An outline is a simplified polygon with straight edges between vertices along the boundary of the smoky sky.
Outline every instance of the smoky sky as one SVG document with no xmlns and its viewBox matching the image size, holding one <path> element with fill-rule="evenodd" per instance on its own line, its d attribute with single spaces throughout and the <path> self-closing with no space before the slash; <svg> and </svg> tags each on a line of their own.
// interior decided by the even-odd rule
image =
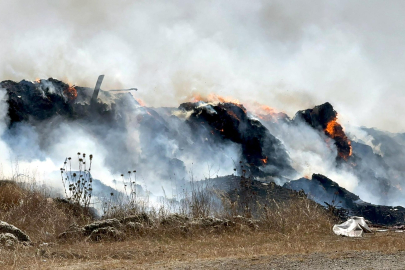
<svg viewBox="0 0 405 270">
<path fill-rule="evenodd" d="M 136 87 L 140 90 L 133 95 L 152 106 L 177 106 L 197 93 L 213 93 L 236 98 L 242 102 L 255 100 L 292 115 L 298 110 L 308 108 L 329 101 L 339 113 L 341 124 L 363 125 L 398 132 L 405 130 L 405 124 L 399 120 L 403 115 L 402 106 L 405 102 L 405 55 L 403 51 L 405 43 L 405 1 L 228 1 L 62 1 L 30 1 L 2 0 L 0 4 L 0 78 L 16 80 L 54 77 L 74 84 L 93 87 L 99 74 L 106 74 L 102 89 L 111 89 Z"/>
</svg>

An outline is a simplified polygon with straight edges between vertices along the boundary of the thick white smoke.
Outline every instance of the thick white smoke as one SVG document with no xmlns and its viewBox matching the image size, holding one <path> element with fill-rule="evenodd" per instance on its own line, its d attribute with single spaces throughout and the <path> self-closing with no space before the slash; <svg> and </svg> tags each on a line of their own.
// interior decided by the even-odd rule
<svg viewBox="0 0 405 270">
<path fill-rule="evenodd" d="M 136 97 L 153 106 L 175 106 L 198 93 L 215 93 L 236 98 L 243 102 L 257 100 L 292 115 L 299 110 L 329 101 L 339 113 L 341 124 L 374 126 L 391 131 L 404 131 L 405 125 L 398 120 L 405 100 L 403 70 L 405 57 L 402 52 L 405 41 L 405 26 L 401 24 L 405 4 L 401 1 L 312 1 L 308 4 L 301 1 L 235 1 L 231 2 L 189 1 L 89 1 L 67 0 L 61 1 L 41 0 L 33 2 L 4 0 L 0 2 L 0 37 L 3 42 L 0 48 L 0 81 L 8 79 L 16 80 L 55 77 L 73 84 L 93 87 L 98 75 L 105 74 L 104 89 L 137 87 Z M 78 151 L 95 154 L 94 177 L 111 182 L 119 173 L 108 169 L 108 162 L 121 162 L 118 153 L 110 153 L 104 145 L 95 143 L 94 134 L 78 124 L 63 124 L 49 132 L 50 141 L 46 153 L 39 149 L 38 131 L 28 126 L 19 126 L 22 137 L 7 138 L 9 143 L 15 142 L 13 151 L 0 139 L 0 159 L 5 174 L 12 175 L 16 172 L 11 162 L 17 159 L 21 171 L 38 171 L 49 177 L 51 171 L 58 171 L 65 157 Z M 125 119 L 129 123 L 127 137 L 121 139 L 132 154 L 130 161 L 143 165 L 144 176 L 145 182 L 154 183 L 153 179 L 173 168 L 150 155 L 148 163 L 141 155 L 157 149 L 171 158 L 183 160 L 199 179 L 208 175 L 206 168 L 216 164 L 214 171 L 220 175 L 233 172 L 232 158 L 238 156 L 239 150 L 234 144 L 217 151 L 218 156 L 206 153 L 213 160 L 212 164 L 193 163 L 195 156 L 187 156 L 191 152 L 182 152 L 182 146 L 165 138 L 155 138 L 148 148 L 144 147 L 138 128 L 130 124 L 132 119 Z M 343 169 L 337 170 L 334 166 L 336 151 L 333 144 L 328 147 L 321 135 L 307 127 L 292 130 L 289 126 L 277 136 L 284 142 L 293 162 L 293 166 L 300 174 L 323 173 L 350 190 L 355 191 L 359 180 Z M 0 108 L 0 135 L 4 135 L 7 119 L 3 96 Z M 105 137 L 120 136 L 112 132 L 106 132 Z M 159 191 L 160 185 L 148 184 Z M 382 150 L 370 142 L 376 152 Z M 378 198 L 370 197 L 370 201 L 377 202 Z M 155 172 L 156 164 L 163 165 Z M 203 156 L 204 151 L 196 151 Z"/>
<path fill-rule="evenodd" d="M 124 187 L 120 175 L 133 170 L 137 170 L 137 183 L 142 185 L 155 195 L 161 195 L 163 190 L 170 190 L 169 196 L 184 193 L 185 184 L 190 180 L 196 180 L 231 174 L 240 156 L 240 148 L 237 144 L 222 142 L 214 143 L 208 146 L 198 141 L 193 141 L 191 128 L 185 123 L 186 117 L 173 117 L 170 110 L 160 108 L 160 114 L 154 110 L 142 107 L 128 94 L 118 94 L 109 99 L 103 91 L 99 96 L 109 102 L 116 101 L 116 109 L 109 108 L 110 114 L 99 116 L 90 112 L 86 113 L 87 118 L 73 121 L 57 111 L 46 121 L 36 121 L 35 118 L 47 112 L 44 106 L 28 121 L 16 122 L 9 128 L 8 108 L 6 90 L 1 89 L 0 144 L 2 156 L 0 158 L 4 168 L 2 179 L 11 179 L 30 180 L 39 176 L 32 174 L 34 170 L 47 178 L 37 179 L 61 189 L 62 183 L 59 170 L 67 157 L 72 157 L 73 170 L 77 170 L 77 153 L 93 154 L 92 176 L 106 184 L 122 191 Z M 41 82 L 27 83 L 33 87 L 29 90 L 32 95 L 38 95 L 40 99 L 48 100 L 49 96 L 42 97 L 41 93 L 62 95 L 62 90 L 50 82 L 43 80 Z M 26 104 L 32 101 L 28 95 L 14 97 Z M 65 104 L 65 100 L 59 101 L 55 100 L 54 104 Z M 51 91 L 46 87 L 52 84 Z"/>
<path fill-rule="evenodd" d="M 312 174 L 322 174 L 336 182 L 341 186 L 355 193 L 359 181 L 356 176 L 348 171 L 346 167 L 337 168 L 336 163 L 337 149 L 332 140 L 322 133 L 314 129 L 307 124 L 302 122 L 298 122 L 295 124 L 290 124 L 281 122 L 276 125 L 264 122 L 271 132 L 281 140 L 285 146 L 289 154 L 292 161 L 292 165 L 298 173 L 297 176 L 298 178 L 302 177 L 311 178 Z"/>
<path fill-rule="evenodd" d="M 313 1 L 234 1 L 230 2 L 194 1 L 103 1 L 93 0 L 87 1 L 69 0 L 59 1 L 41 0 L 33 2 L 5 0 L 0 2 L 0 36 L 3 41 L 0 51 L 0 78 L 16 80 L 55 77 L 80 85 L 93 86 L 98 75 L 102 73 L 107 75 L 104 85 L 106 89 L 122 87 L 136 87 L 140 88 L 138 95 L 150 105 L 161 106 L 176 105 L 190 96 L 191 92 L 214 93 L 233 96 L 242 101 L 252 99 L 283 110 L 292 115 L 295 111 L 328 101 L 332 103 L 340 114 L 343 123 L 378 127 L 385 130 L 400 131 L 405 127 L 395 119 L 400 115 L 405 98 L 402 90 L 404 83 L 402 72 L 405 60 L 402 50 L 405 39 L 404 25 L 399 23 L 402 19 L 405 4 L 401 1 Z"/>
</svg>

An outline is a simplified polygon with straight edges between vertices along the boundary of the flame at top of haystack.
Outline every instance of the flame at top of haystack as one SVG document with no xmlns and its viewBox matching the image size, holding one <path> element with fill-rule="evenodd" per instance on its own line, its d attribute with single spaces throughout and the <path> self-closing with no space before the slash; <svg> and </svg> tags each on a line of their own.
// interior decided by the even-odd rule
<svg viewBox="0 0 405 270">
<path fill-rule="evenodd" d="M 338 155 L 345 160 L 347 160 L 351 155 L 352 157 L 352 149 L 350 140 L 347 137 L 342 126 L 337 122 L 337 116 L 336 118 L 329 121 L 325 129 L 324 130 L 326 135 L 335 140 L 337 144 L 340 144 L 340 148 L 338 152 Z"/>
<path fill-rule="evenodd" d="M 241 146 L 242 156 L 246 164 L 250 164 L 252 174 L 260 176 L 265 174 L 276 175 L 287 175 L 296 173 L 292 167 L 291 167 L 287 152 L 281 142 L 268 131 L 259 121 L 248 116 L 245 108 L 240 104 L 220 102 L 203 106 L 198 102 L 181 103 L 179 109 L 190 113 L 188 121 L 193 130 L 208 130 L 212 134 L 206 137 L 208 141 L 216 142 L 218 140 L 229 140 Z M 204 126 L 204 129 L 199 129 L 198 126 Z"/>
<path fill-rule="evenodd" d="M 241 104 L 239 100 L 232 97 L 225 97 L 217 94 L 211 93 L 207 95 L 203 95 L 198 93 L 193 95 L 191 99 L 191 102 L 198 102 L 202 101 L 203 102 L 215 104 L 222 103 L 230 103 L 237 106 L 243 110 L 246 114 L 246 108 Z"/>
<path fill-rule="evenodd" d="M 321 105 L 316 106 L 312 109 L 303 110 L 297 112 L 294 118 L 294 121 L 298 121 L 302 120 L 314 128 L 319 129 L 324 131 L 325 135 L 334 140 L 338 151 L 338 157 L 347 160 L 352 154 L 352 149 L 350 140 L 347 137 L 342 126 L 337 122 L 337 118 L 338 114 L 330 103 L 327 102 Z"/>
<path fill-rule="evenodd" d="M 69 85 L 69 87 L 65 88 L 63 92 L 63 93 L 67 98 L 69 102 L 72 102 L 76 100 L 74 99 L 76 99 L 78 95 L 77 91 L 75 87 L 75 85 Z"/>
</svg>

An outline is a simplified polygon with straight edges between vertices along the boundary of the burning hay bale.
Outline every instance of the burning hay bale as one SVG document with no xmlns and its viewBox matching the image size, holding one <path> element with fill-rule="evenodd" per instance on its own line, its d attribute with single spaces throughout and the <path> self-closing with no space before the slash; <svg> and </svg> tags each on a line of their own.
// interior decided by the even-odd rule
<svg viewBox="0 0 405 270">
<path fill-rule="evenodd" d="M 110 120 L 114 115 L 114 111 L 108 108 L 107 104 L 101 103 L 97 103 L 90 107 L 90 97 L 92 89 L 85 87 L 80 87 L 68 84 L 53 78 L 45 80 L 38 80 L 34 82 L 23 80 L 18 83 L 10 80 L 0 82 L 0 88 L 5 89 L 7 93 L 8 113 L 10 120 L 10 127 L 19 122 L 39 122 L 48 120 L 56 116 L 71 120 L 84 119 Z"/>
<path fill-rule="evenodd" d="M 241 160 L 244 160 L 250 167 L 251 173 L 258 176 L 271 175 L 279 175 L 283 174 L 288 175 L 294 173 L 294 169 L 291 167 L 289 157 L 281 142 L 275 137 L 257 120 L 248 117 L 247 111 L 241 104 L 231 103 L 208 104 L 203 102 L 195 103 L 184 103 L 180 105 L 179 109 L 192 114 L 188 119 L 188 123 L 195 132 L 196 137 L 201 136 L 201 130 L 209 131 L 203 135 L 208 143 L 215 143 L 216 141 L 227 140 L 231 141 L 240 145 L 242 149 Z"/>
<path fill-rule="evenodd" d="M 47 119 L 57 114 L 68 117 L 72 116 L 72 109 L 67 102 L 72 95 L 68 93 L 73 92 L 68 84 L 53 79 L 49 79 L 49 81 L 42 83 L 26 81 L 24 80 L 18 83 L 11 81 L 4 81 L 0 83 L 0 87 L 6 89 L 8 96 L 7 102 L 9 106 L 9 110 L 8 114 L 10 118 L 10 124 L 23 121 L 28 121 L 30 117 L 39 121 Z"/>
<path fill-rule="evenodd" d="M 347 137 L 344 131 L 342 126 L 337 122 L 337 118 L 338 114 L 330 103 L 327 102 L 321 105 L 316 106 L 312 109 L 308 109 L 297 112 L 295 116 L 293 121 L 303 121 L 315 129 L 323 131 L 325 135 L 334 140 L 338 151 L 338 159 L 347 160 L 352 154 L 352 149 L 350 140 Z"/>
<path fill-rule="evenodd" d="M 138 161 L 138 155 L 132 155 L 129 142 L 135 129 L 139 135 L 139 145 L 141 145 L 139 156 L 140 166 L 145 171 L 150 171 L 151 177 L 164 181 L 176 174 L 176 187 L 185 186 L 188 171 L 186 159 L 191 159 L 197 166 L 196 171 L 201 171 L 201 163 L 209 159 L 218 164 L 218 170 L 229 174 L 234 168 L 237 175 L 244 175 L 253 181 L 246 181 L 248 188 L 233 191 L 229 194 L 231 199 L 242 198 L 239 208 L 254 206 L 256 200 L 270 205 L 262 199 L 271 194 L 275 199 L 285 197 L 286 202 L 290 193 L 281 188 L 275 187 L 271 181 L 282 183 L 291 179 L 296 173 L 292 167 L 289 155 L 282 143 L 283 138 L 275 130 L 271 131 L 252 115 L 237 101 L 229 101 L 221 99 L 209 103 L 201 101 L 181 104 L 178 109 L 172 108 L 150 108 L 139 105 L 131 95 L 107 94 L 100 90 L 100 98 L 96 95 L 90 106 L 93 89 L 76 86 L 51 78 L 47 80 L 12 82 L 3 80 L 0 85 L 7 93 L 9 127 L 4 136 L 12 149 L 22 153 L 25 160 L 35 160 L 37 153 L 43 159 L 54 151 L 53 146 L 65 139 L 76 138 L 76 134 L 89 135 L 96 144 L 103 145 L 107 153 L 104 162 L 113 171 L 121 171 Z M 338 165 L 352 173 L 359 179 L 359 183 L 367 187 L 371 184 L 377 187 L 375 193 L 382 193 L 386 197 L 399 196 L 403 193 L 396 190 L 400 179 L 392 180 L 397 174 L 379 173 L 392 171 L 385 162 L 390 156 L 375 156 L 372 148 L 353 141 L 354 156 L 352 153 L 352 145 L 341 126 L 337 121 L 337 113 L 329 102 L 310 109 L 299 111 L 295 116 L 294 120 L 290 121 L 287 115 L 278 114 L 269 107 L 262 106 L 254 113 L 264 122 L 271 122 L 275 125 L 293 127 L 295 121 L 301 121 L 320 133 L 328 145 L 334 143 L 338 151 L 337 155 Z M 344 202 L 344 207 L 359 214 L 374 216 L 382 215 L 378 218 L 366 217 L 382 224 L 403 222 L 399 214 L 403 209 L 355 203 L 359 198 L 346 198 L 347 193 L 336 200 Z M 118 222 L 123 225 L 130 223 L 138 230 L 141 224 L 146 227 L 151 226 L 154 222 L 139 216 Z M 54 200 L 55 205 L 79 216 L 83 212 L 72 205 L 67 205 L 61 200 Z M 171 217 L 162 222 L 183 224 L 191 222 Z M 26 140 L 30 149 L 31 145 L 40 151 L 26 151 L 26 145 L 21 143 L 21 138 Z M 65 234 L 83 234 L 82 229 L 73 228 Z M 108 227 L 104 225 L 84 233 L 87 237 L 96 229 Z M 378 202 L 385 205 L 400 200 L 387 200 Z M 107 190 L 94 181 L 94 189 Z M 315 192 L 319 198 L 325 190 L 321 188 Z M 237 186 L 240 181 L 236 177 L 232 179 Z M 117 162 L 117 157 L 128 157 Z M 27 141 L 25 133 L 32 134 Z M 221 177 L 216 177 L 215 182 L 219 182 Z M 336 191 L 327 191 L 327 196 Z M 326 200 L 318 199 L 323 205 Z M 391 157 L 393 163 L 398 158 Z M 120 230 L 118 226 L 109 226 Z M 286 143 L 288 150 L 291 146 Z M 109 136 L 105 136 L 106 129 Z M 241 167 L 236 165 L 240 161 Z"/>
</svg>

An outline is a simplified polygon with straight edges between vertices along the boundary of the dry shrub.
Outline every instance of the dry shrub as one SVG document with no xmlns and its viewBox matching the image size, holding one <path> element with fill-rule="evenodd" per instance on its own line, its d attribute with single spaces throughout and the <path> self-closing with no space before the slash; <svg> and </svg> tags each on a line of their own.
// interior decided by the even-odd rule
<svg viewBox="0 0 405 270">
<path fill-rule="evenodd" d="M 16 206 L 17 206 L 22 199 L 26 194 L 26 190 L 23 189 L 16 185 L 15 182 L 9 181 L 0 181 L 0 211 L 3 212 L 7 211 Z"/>
<path fill-rule="evenodd" d="M 190 200 L 183 200 L 189 204 L 185 207 L 189 210 L 187 214 L 175 214 L 164 209 L 151 209 L 145 214 L 146 209 L 145 205 L 138 206 L 121 204 L 111 208 L 108 218 L 116 218 L 120 220 L 136 215 L 148 215 L 147 222 L 137 221 L 134 228 L 127 231 L 129 237 L 141 237 L 146 236 L 155 238 L 166 237 L 172 238 L 181 237 L 194 237 L 198 235 L 205 235 L 227 233 L 248 233 L 256 231 L 294 235 L 317 233 L 330 233 L 333 221 L 332 216 L 320 205 L 310 200 L 303 194 L 297 194 L 282 202 L 275 201 L 270 193 L 249 202 L 249 211 L 246 211 L 246 207 L 237 206 L 247 204 L 243 201 L 227 201 L 223 200 L 222 205 L 213 211 L 213 202 L 218 200 L 219 194 L 210 190 L 202 189 L 194 189 Z M 94 219 L 88 209 L 77 204 L 73 204 L 65 200 L 48 198 L 42 193 L 33 189 L 24 189 L 18 184 L 11 182 L 0 184 L 0 204 L 1 208 L 0 219 L 14 225 L 23 230 L 31 237 L 33 241 L 51 242 L 57 241 L 57 236 L 68 229 L 71 224 L 75 223 L 81 226 L 92 222 Z M 228 225 L 196 226 L 196 221 L 207 221 L 213 214 L 223 221 L 221 224 L 228 224 L 226 220 L 235 225 Z M 240 218 L 234 219 L 238 216 L 242 216 L 246 220 L 241 223 Z M 253 225 L 246 219 L 255 219 Z M 186 213 L 180 209 L 179 213 Z"/>
<path fill-rule="evenodd" d="M 65 230 L 71 223 L 79 223 L 84 224 L 89 222 L 92 218 L 85 211 L 80 211 L 75 207 L 69 204 L 65 204 L 61 203 L 57 200 L 47 198 L 44 194 L 37 190 L 26 190 L 17 183 L 9 181 L 2 181 L 0 188 L 0 220 L 4 221 L 17 227 L 24 231 L 30 236 L 33 241 L 45 242 L 54 241 L 57 235 Z"/>
<path fill-rule="evenodd" d="M 276 202 L 271 194 L 267 194 L 260 201 L 248 202 L 256 204 L 248 214 L 252 214 L 256 220 L 240 216 L 247 212 L 237 206 L 239 201 L 233 202 L 232 209 L 224 203 L 221 207 L 222 211 L 215 211 L 216 218 L 206 216 L 210 213 L 204 209 L 212 209 L 212 201 L 218 201 L 219 194 L 210 193 L 216 197 L 195 196 L 187 202 L 188 215 L 170 213 L 164 209 L 151 209 L 145 214 L 145 208 L 124 206 L 113 208 L 109 218 L 116 217 L 121 221 L 120 232 L 125 233 L 123 241 L 103 239 L 105 234 L 102 230 L 92 236 L 98 238 L 101 234 L 101 241 L 94 242 L 82 237 L 68 241 L 58 241 L 57 236 L 68 228 L 73 222 L 82 226 L 93 221 L 90 215 L 81 207 L 59 199 L 50 199 L 38 191 L 25 189 L 14 183 L 7 187 L 0 185 L 0 199 L 5 210 L 0 210 L 0 219 L 16 226 L 25 231 L 34 242 L 35 248 L 19 249 L 12 252 L 0 250 L 0 267 L 14 268 L 31 267 L 42 269 L 65 265 L 69 268 L 75 263 L 81 270 L 87 262 L 107 263 L 113 260 L 118 263 L 121 259 L 136 265 L 176 259 L 180 256 L 188 257 L 197 255 L 202 258 L 212 258 L 232 256 L 249 256 L 253 254 L 271 254 L 316 251 L 327 248 L 332 236 L 331 232 L 332 218 L 324 208 L 304 196 L 297 195 L 284 202 Z M 43 242 L 54 242 L 48 245 L 39 245 Z M 119 264 L 111 268 L 119 268 Z"/>
<path fill-rule="evenodd" d="M 278 232 L 285 234 L 326 234 L 330 233 L 332 225 L 336 218 L 329 213 L 325 208 L 306 197 L 304 193 L 295 195 L 288 201 L 278 203 L 274 201 L 271 201 L 262 208 L 262 213 L 261 220 L 266 230 Z"/>
</svg>

